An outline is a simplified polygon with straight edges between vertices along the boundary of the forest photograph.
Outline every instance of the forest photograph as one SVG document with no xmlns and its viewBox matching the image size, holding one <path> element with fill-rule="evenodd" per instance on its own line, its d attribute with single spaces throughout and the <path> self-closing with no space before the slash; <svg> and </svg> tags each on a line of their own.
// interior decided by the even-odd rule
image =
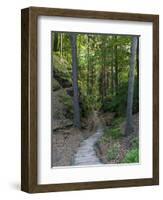
<svg viewBox="0 0 163 200">
<path fill-rule="evenodd" d="M 139 71 L 139 35 L 133 35 L 108 34 L 96 33 L 87 33 L 61 32 L 51 31 L 51 61 L 52 65 L 51 72 L 51 127 L 52 131 L 51 154 L 51 167 L 74 166 L 81 166 L 109 164 L 134 164 L 139 163 Z"/>
</svg>

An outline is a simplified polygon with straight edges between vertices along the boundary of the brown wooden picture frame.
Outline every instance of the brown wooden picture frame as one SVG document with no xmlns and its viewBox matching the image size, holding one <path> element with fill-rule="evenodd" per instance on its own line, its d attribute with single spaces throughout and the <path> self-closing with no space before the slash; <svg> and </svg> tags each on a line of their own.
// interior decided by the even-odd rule
<svg viewBox="0 0 163 200">
<path fill-rule="evenodd" d="M 94 189 L 106 188 L 123 187 L 137 186 L 158 185 L 159 183 L 159 15 L 143 14 L 120 13 L 116 12 L 105 12 L 97 11 L 77 10 L 64 9 L 52 8 L 30 7 L 28 8 L 22 9 L 21 14 L 21 190 L 29 193 L 63 191 L 73 190 Z M 153 22 L 153 177 L 151 178 L 138 179 L 105 181 L 91 182 L 83 182 L 56 184 L 39 185 L 37 182 L 37 111 L 37 20 L 38 16 L 57 16 L 81 18 L 96 19 L 124 20 L 126 21 Z"/>
</svg>

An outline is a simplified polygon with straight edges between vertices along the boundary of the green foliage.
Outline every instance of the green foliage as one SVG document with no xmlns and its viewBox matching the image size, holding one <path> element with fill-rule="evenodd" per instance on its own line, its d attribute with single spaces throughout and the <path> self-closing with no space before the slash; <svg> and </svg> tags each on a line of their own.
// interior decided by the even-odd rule
<svg viewBox="0 0 163 200">
<path fill-rule="evenodd" d="M 114 127 L 110 128 L 105 128 L 104 131 L 105 136 L 110 137 L 114 138 L 112 139 L 117 139 L 121 137 L 122 135 L 121 131 L 119 127 Z"/>
<path fill-rule="evenodd" d="M 127 151 L 127 152 L 122 162 L 125 163 L 135 163 L 139 162 L 139 142 L 138 137 L 134 137 L 133 139 L 132 137 L 131 144 L 131 149 Z"/>
<path fill-rule="evenodd" d="M 139 140 L 137 136 L 133 138 L 132 137 L 131 144 L 132 148 L 139 148 Z"/>
<path fill-rule="evenodd" d="M 122 122 L 123 122 L 125 118 L 121 117 L 118 117 L 114 118 L 114 119 L 112 123 L 112 127 L 119 127 Z"/>
<path fill-rule="evenodd" d="M 119 143 L 115 143 L 112 147 L 108 149 L 107 153 L 107 157 L 109 161 L 112 160 L 114 160 L 118 157 L 120 148 L 120 144 Z"/>
<path fill-rule="evenodd" d="M 78 85 L 80 93 L 80 100 L 81 112 L 82 116 L 87 116 L 93 110 L 100 110 L 106 112 L 115 112 L 119 116 L 126 114 L 127 99 L 128 83 L 128 77 L 130 65 L 131 36 L 106 35 L 104 34 L 88 34 L 79 33 L 77 36 L 78 78 Z M 72 85 L 72 51 L 70 39 L 70 33 L 65 33 L 53 32 L 52 37 L 52 57 L 53 71 L 62 79 L 58 82 L 60 83 L 64 82 L 66 86 L 68 85 Z M 137 80 L 137 72 L 135 68 L 135 85 L 134 90 L 133 111 L 134 113 L 138 112 L 139 106 L 139 90 Z M 118 81 L 116 84 L 116 78 L 117 77 Z M 115 69 L 117 64 L 117 70 Z"/>
<path fill-rule="evenodd" d="M 104 112 L 110 111 L 111 112 L 116 112 L 118 116 L 123 115 L 124 115 L 126 111 L 127 99 L 127 93 L 128 83 L 126 82 L 122 84 L 121 87 L 119 87 L 118 93 L 113 95 L 114 96 L 109 96 L 105 98 L 104 102 L 103 107 Z"/>
<path fill-rule="evenodd" d="M 125 163 L 135 163 L 139 162 L 139 149 L 137 148 L 133 148 L 127 152 L 122 162 Z"/>
<path fill-rule="evenodd" d="M 121 136 L 122 138 L 122 134 L 121 130 L 120 125 L 124 120 L 124 118 L 122 117 L 118 117 L 114 119 L 111 126 L 109 127 L 105 127 L 104 132 L 104 134 L 102 138 L 102 142 L 106 143 L 105 142 L 109 139 L 107 138 L 111 138 L 115 140 L 120 138 Z"/>
<path fill-rule="evenodd" d="M 127 101 L 128 83 L 129 82 L 123 82 L 119 88 L 118 91 L 118 93 L 111 96 L 106 96 L 104 100 L 104 102 L 102 106 L 102 110 L 105 112 L 109 112 L 108 111 L 112 112 L 116 112 L 118 116 L 125 115 L 126 111 Z M 135 80 L 134 89 L 133 106 L 133 113 L 137 113 L 139 110 L 139 90 L 137 80 Z"/>
<path fill-rule="evenodd" d="M 82 103 L 81 106 L 81 113 L 83 117 L 85 117 L 89 115 L 94 109 L 94 103 L 93 105 L 94 98 L 93 97 L 89 95 L 84 95 L 86 96 L 82 95 L 81 98 Z"/>
</svg>

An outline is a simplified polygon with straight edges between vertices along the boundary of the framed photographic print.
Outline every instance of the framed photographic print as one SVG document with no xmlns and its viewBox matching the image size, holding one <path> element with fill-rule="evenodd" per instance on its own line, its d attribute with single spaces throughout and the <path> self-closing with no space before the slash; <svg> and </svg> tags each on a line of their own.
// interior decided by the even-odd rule
<svg viewBox="0 0 163 200">
<path fill-rule="evenodd" d="M 21 92 L 22 96 L 21 157 L 22 161 L 21 168 L 21 190 L 30 193 L 105 188 L 137 186 L 159 185 L 159 19 L 159 15 L 124 13 L 65 9 L 30 7 L 21 10 L 22 28 L 21 37 L 22 51 L 21 57 L 22 63 L 22 84 Z"/>
</svg>

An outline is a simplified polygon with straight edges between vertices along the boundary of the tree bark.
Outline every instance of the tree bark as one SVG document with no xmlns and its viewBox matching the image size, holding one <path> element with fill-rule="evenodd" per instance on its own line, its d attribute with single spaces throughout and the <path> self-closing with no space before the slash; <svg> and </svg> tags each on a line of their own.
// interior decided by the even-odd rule
<svg viewBox="0 0 163 200">
<path fill-rule="evenodd" d="M 134 71 L 136 64 L 136 58 L 137 42 L 137 36 L 133 36 L 132 38 L 131 45 L 131 49 L 130 66 L 129 76 L 128 87 L 128 91 L 127 108 L 127 115 L 126 124 L 125 135 L 127 135 L 133 132 L 134 129 L 133 128 L 132 110 L 133 104 L 134 85 Z"/>
<path fill-rule="evenodd" d="M 111 70 L 111 92 L 113 96 L 114 93 L 114 70 L 113 72 L 114 64 L 114 46 L 112 49 L 112 57 Z"/>
<path fill-rule="evenodd" d="M 90 69 L 90 59 L 89 54 L 90 56 L 89 49 L 90 51 L 89 47 L 90 49 L 90 43 L 89 45 L 90 38 L 88 34 L 88 39 L 87 43 L 88 41 L 87 50 L 87 63 L 88 61 L 87 66 L 87 95 L 91 94 L 90 93 L 90 75 L 89 77 Z"/>
<path fill-rule="evenodd" d="M 61 32 L 60 37 L 60 46 L 61 44 L 60 49 L 60 55 L 62 59 L 63 51 L 63 34 Z"/>
<path fill-rule="evenodd" d="M 58 33 L 54 33 L 53 31 L 53 51 L 58 51 Z"/>
<path fill-rule="evenodd" d="M 104 70 L 104 78 L 103 76 L 104 80 L 104 96 L 106 96 L 107 91 L 106 93 L 107 87 L 107 75 L 106 62 L 106 38 L 104 38 L 104 47 L 103 45 L 104 49 L 104 55 L 103 53 L 104 61 L 103 59 Z"/>
<path fill-rule="evenodd" d="M 118 92 L 118 58 L 117 45 L 117 36 L 115 36 L 115 43 L 116 41 L 115 48 L 115 86 L 116 96 Z"/>
<path fill-rule="evenodd" d="M 80 113 L 79 102 L 79 98 L 78 81 L 78 77 L 77 79 L 78 75 L 77 68 L 78 68 L 77 63 L 77 48 L 76 39 L 76 35 L 75 33 L 71 33 L 70 35 L 72 48 L 72 72 L 73 88 L 73 98 L 74 114 L 74 126 L 78 128 L 80 128 Z"/>
<path fill-rule="evenodd" d="M 137 51 L 136 55 L 137 53 L 136 57 L 136 61 L 137 75 L 137 102 L 139 102 L 139 38 L 137 38 Z M 139 104 L 138 106 L 138 112 L 139 110 Z"/>
</svg>

